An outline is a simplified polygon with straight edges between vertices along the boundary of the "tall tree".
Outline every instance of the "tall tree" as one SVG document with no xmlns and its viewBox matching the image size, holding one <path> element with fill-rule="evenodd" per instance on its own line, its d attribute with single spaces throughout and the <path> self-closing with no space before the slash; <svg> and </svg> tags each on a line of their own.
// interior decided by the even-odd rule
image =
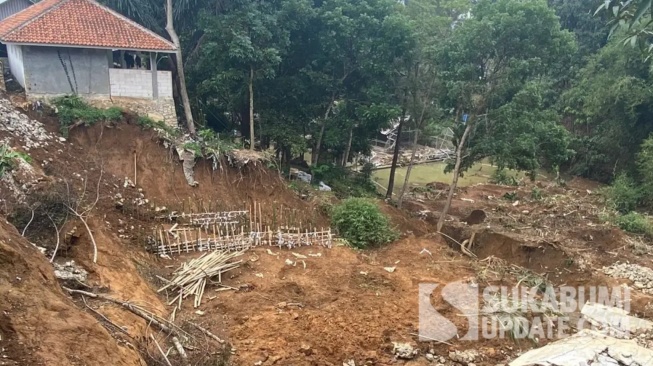
<svg viewBox="0 0 653 366">
<path fill-rule="evenodd" d="M 563 55 L 573 52 L 575 45 L 570 33 L 561 29 L 558 19 L 545 0 L 520 1 L 508 0 L 481 0 L 472 8 L 471 17 L 458 25 L 449 41 L 443 44 L 437 56 L 441 70 L 440 74 L 449 92 L 442 102 L 459 113 L 454 114 L 457 123 L 455 139 L 456 157 L 453 166 L 453 179 L 436 229 L 441 231 L 461 173 L 479 159 L 486 157 L 500 159 L 504 156 L 497 153 L 496 145 L 502 143 L 500 139 L 507 139 L 506 144 L 521 139 L 534 140 L 530 136 L 541 129 L 511 128 L 516 122 L 550 126 L 551 124 L 541 120 L 528 121 L 525 117 L 508 118 L 497 111 L 502 107 L 509 104 L 529 80 L 546 76 L 549 66 Z M 531 170 L 537 164 L 529 160 L 541 158 L 533 155 L 532 159 L 515 161 L 515 168 Z M 492 134 L 498 130 L 516 133 L 504 134 Z M 475 133 L 479 126 L 485 127 L 482 133 Z M 469 154 L 470 150 L 484 153 Z M 468 116 L 460 123 L 462 115 Z M 544 132 L 543 140 L 548 138 Z"/>
<path fill-rule="evenodd" d="M 176 56 L 177 71 L 180 85 L 180 92 L 184 109 L 187 127 L 191 135 L 195 135 L 195 127 L 191 108 L 187 90 L 181 46 L 179 38 L 174 28 L 172 0 L 167 0 L 166 5 L 166 30 L 170 36 L 171 39 L 176 48 L 175 56 Z"/>
<path fill-rule="evenodd" d="M 213 83 L 215 88 L 223 88 L 220 84 L 224 78 L 240 79 L 246 87 L 249 132 L 250 140 L 250 149 L 254 149 L 255 143 L 255 83 L 259 78 L 268 79 L 274 77 L 283 55 L 289 44 L 289 35 L 292 20 L 281 21 L 288 6 L 292 6 L 279 1 L 263 2 L 252 0 L 242 0 L 232 4 L 228 12 L 216 16 L 205 13 L 202 22 L 207 38 L 202 49 L 203 55 L 212 55 L 218 58 L 221 69 L 212 71 L 210 75 L 203 74 L 203 83 Z M 216 66 L 216 59 L 204 57 L 200 62 L 208 63 L 208 67 Z"/>
<path fill-rule="evenodd" d="M 409 163 L 404 179 L 404 183 L 397 200 L 398 207 L 402 206 L 404 195 L 407 189 L 416 156 L 418 139 L 426 126 L 434 122 L 433 118 L 439 113 L 438 95 L 445 90 L 439 83 L 438 68 L 435 57 L 435 52 L 439 44 L 452 35 L 452 26 L 465 14 L 469 11 L 470 4 L 468 1 L 454 0 L 441 1 L 435 0 L 416 0 L 408 3 L 406 7 L 406 13 L 411 20 L 417 41 L 417 45 L 407 63 L 407 67 L 404 73 L 403 81 L 405 85 L 407 96 L 406 100 L 409 113 L 411 117 L 409 126 L 414 130 L 411 155 Z M 394 180 L 392 168 L 390 180 Z M 393 169 L 396 164 L 393 156 Z M 389 183 L 389 194 L 391 194 Z M 397 149 L 394 154 L 398 154 Z"/>
</svg>

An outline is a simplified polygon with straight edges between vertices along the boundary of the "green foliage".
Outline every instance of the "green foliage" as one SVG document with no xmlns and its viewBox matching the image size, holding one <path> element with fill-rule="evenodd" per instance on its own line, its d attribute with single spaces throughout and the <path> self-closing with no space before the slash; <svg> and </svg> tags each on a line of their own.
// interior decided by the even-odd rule
<svg viewBox="0 0 653 366">
<path fill-rule="evenodd" d="M 17 164 L 19 159 L 21 159 L 28 163 L 32 162 L 31 161 L 31 157 L 24 153 L 15 151 L 5 143 L 0 146 L 0 177 L 4 176 L 4 173 L 11 170 L 15 168 Z"/>
<path fill-rule="evenodd" d="M 540 188 L 536 187 L 533 187 L 531 191 L 531 198 L 534 200 L 538 201 L 542 200 L 543 196 L 543 192 Z"/>
<path fill-rule="evenodd" d="M 652 80 L 647 66 L 638 58 L 636 50 L 624 49 L 619 43 L 613 41 L 592 57 L 573 82 L 573 86 L 563 94 L 560 101 L 570 130 L 575 134 L 571 147 L 577 152 L 570 165 L 572 173 L 609 183 L 619 172 L 634 170 L 635 157 L 643 140 L 653 132 L 653 126 L 650 122 L 653 118 L 653 95 Z"/>
<path fill-rule="evenodd" d="M 626 174 L 620 174 L 614 181 L 611 186 L 605 188 L 602 191 L 608 202 L 613 208 L 622 213 L 626 213 L 630 212 L 638 207 L 642 198 L 642 191 L 640 187 L 638 187 L 634 180 Z"/>
<path fill-rule="evenodd" d="M 172 127 L 162 121 L 156 121 L 148 116 L 138 115 L 137 123 L 141 128 L 146 129 L 150 128 L 162 131 L 168 136 L 172 138 L 177 137 L 181 135 L 181 131 L 177 128 Z"/>
<path fill-rule="evenodd" d="M 375 203 L 367 199 L 355 198 L 351 198 L 344 201 L 332 209 L 332 222 L 339 234 L 353 246 L 360 249 L 382 245 L 393 241 L 398 238 L 398 233 L 391 228 L 388 218 L 383 214 Z"/>
<path fill-rule="evenodd" d="M 640 146 L 640 150 L 637 155 L 636 159 L 636 163 L 642 202 L 647 208 L 653 208 L 653 135 L 647 138 Z"/>
<path fill-rule="evenodd" d="M 617 216 L 615 219 L 615 223 L 623 230 L 635 234 L 639 234 L 644 235 L 650 238 L 653 238 L 653 225 L 648 217 L 638 213 L 634 212 L 629 213 L 624 215 Z"/>
<path fill-rule="evenodd" d="M 70 127 L 76 124 L 82 124 L 89 126 L 101 121 L 118 121 L 122 119 L 122 109 L 115 107 L 111 107 L 107 109 L 96 108 L 91 106 L 79 97 L 73 95 L 56 98 L 52 102 L 57 108 L 60 125 L 60 129 L 62 134 L 67 137 Z"/>
<path fill-rule="evenodd" d="M 517 186 L 519 183 L 513 175 L 509 175 L 507 170 L 503 169 L 498 169 L 493 172 L 490 182 L 494 184 L 510 186 Z"/>
<path fill-rule="evenodd" d="M 514 192 L 508 192 L 503 195 L 503 198 L 509 201 L 511 201 L 513 202 L 519 199 L 518 194 L 515 190 Z"/>
<path fill-rule="evenodd" d="M 373 197 L 377 195 L 376 188 L 371 179 L 371 169 L 368 168 L 360 173 L 352 172 L 340 166 L 329 164 L 323 164 L 312 168 L 311 170 L 313 177 L 313 183 L 317 184 L 321 181 L 330 186 L 337 197 L 341 198 L 356 197 Z"/>
<path fill-rule="evenodd" d="M 653 0 L 634 0 L 630 1 L 608 0 L 599 1 L 596 13 L 605 12 L 610 19 L 611 29 L 610 35 L 613 35 L 619 29 L 624 31 L 623 36 L 619 38 L 619 42 L 625 45 L 629 45 L 635 47 L 640 47 L 642 52 L 649 58 L 653 55 L 653 6 L 652 8 Z"/>
<path fill-rule="evenodd" d="M 539 168 L 547 168 L 565 161 L 571 156 L 568 132 L 558 124 L 559 116 L 555 108 L 555 98 L 557 94 L 554 89 L 555 72 L 560 69 L 559 63 L 576 50 L 572 35 L 562 29 L 555 13 L 544 0 L 525 1 L 505 0 L 481 0 L 472 9 L 473 16 L 456 27 L 451 38 L 440 46 L 436 54 L 445 88 L 449 92 L 442 101 L 456 118 L 454 144 L 458 145 L 467 125 L 460 123 L 460 114 L 469 114 L 469 124 L 472 129 L 466 144 L 461 169 L 465 171 L 478 161 L 489 158 L 500 167 L 526 171 L 533 177 Z"/>
<path fill-rule="evenodd" d="M 203 155 L 202 151 L 202 147 L 199 142 L 191 141 L 193 142 L 188 142 L 184 143 L 183 148 L 186 150 L 193 152 L 196 158 L 197 157 L 202 157 Z"/>
<path fill-rule="evenodd" d="M 238 147 L 232 142 L 230 140 L 222 139 L 211 129 L 203 129 L 197 132 L 199 139 L 196 141 L 186 142 L 183 146 L 184 149 L 192 152 L 196 157 L 219 158 L 225 153 Z"/>
</svg>

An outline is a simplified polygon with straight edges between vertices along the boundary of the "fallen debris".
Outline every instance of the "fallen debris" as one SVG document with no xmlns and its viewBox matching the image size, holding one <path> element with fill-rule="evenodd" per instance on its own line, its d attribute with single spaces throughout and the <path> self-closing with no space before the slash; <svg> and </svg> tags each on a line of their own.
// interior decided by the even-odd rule
<svg viewBox="0 0 653 366">
<path fill-rule="evenodd" d="M 384 270 L 390 273 L 391 273 L 395 272 L 396 268 L 396 266 L 392 266 L 394 267 L 384 267 Z"/>
<path fill-rule="evenodd" d="M 591 330 L 583 330 L 575 335 L 530 351 L 522 355 L 510 363 L 509 366 L 541 366 L 611 365 L 620 365 L 641 366 L 650 365 L 653 359 L 653 351 L 640 346 L 634 341 L 613 338 Z"/>
<path fill-rule="evenodd" d="M 449 357 L 452 361 L 460 363 L 464 365 L 468 365 L 476 361 L 476 360 L 479 355 L 477 351 L 473 350 L 466 350 L 462 351 L 456 350 L 449 353 Z"/>
<path fill-rule="evenodd" d="M 208 330 L 200 326 L 199 325 L 188 321 L 187 323 L 191 325 L 202 332 L 206 335 L 217 341 L 219 343 L 224 343 L 224 340 L 223 340 L 212 333 Z"/>
<path fill-rule="evenodd" d="M 55 277 L 61 280 L 67 281 L 68 280 L 73 280 L 78 281 L 83 283 L 87 280 L 88 273 L 85 269 L 75 264 L 73 260 L 61 264 L 53 263 L 54 267 L 54 273 Z"/>
<path fill-rule="evenodd" d="M 146 320 L 150 323 L 158 327 L 165 332 L 169 334 L 175 335 L 184 339 L 188 339 L 188 334 L 180 328 L 171 322 L 156 315 L 139 306 L 129 302 L 113 298 L 107 295 L 94 293 L 81 290 L 76 290 L 65 287 L 61 287 L 71 294 L 77 294 L 93 298 L 102 299 L 120 305 L 135 314 Z"/>
<path fill-rule="evenodd" d="M 635 264 L 627 263 L 616 263 L 608 267 L 603 267 L 603 272 L 608 275 L 614 278 L 623 278 L 633 281 L 633 286 L 638 289 L 647 294 L 653 294 L 653 271 L 652 269 Z"/>
<path fill-rule="evenodd" d="M 418 351 L 413 348 L 409 343 L 403 343 L 393 342 L 393 353 L 397 358 L 404 359 L 413 359 L 418 353 Z"/>
<path fill-rule="evenodd" d="M 243 255 L 243 252 L 239 252 L 229 253 L 216 251 L 204 254 L 200 257 L 183 264 L 180 268 L 175 271 L 175 277 L 167 284 L 157 291 L 161 292 L 167 289 L 178 291 L 178 295 L 171 300 L 168 304 L 178 303 L 177 307 L 180 307 L 182 300 L 191 295 L 195 295 L 194 306 L 196 308 L 200 306 L 206 284 L 209 279 L 218 276 L 218 283 L 222 282 L 221 277 L 222 273 L 238 267 L 242 261 L 228 262 L 239 256 Z"/>
<path fill-rule="evenodd" d="M 591 303 L 586 303 L 580 311 L 584 318 L 594 325 L 601 326 L 612 332 L 609 334 L 625 335 L 635 333 L 653 331 L 653 322 L 635 317 L 628 314 L 626 310 L 614 307 Z"/>
</svg>

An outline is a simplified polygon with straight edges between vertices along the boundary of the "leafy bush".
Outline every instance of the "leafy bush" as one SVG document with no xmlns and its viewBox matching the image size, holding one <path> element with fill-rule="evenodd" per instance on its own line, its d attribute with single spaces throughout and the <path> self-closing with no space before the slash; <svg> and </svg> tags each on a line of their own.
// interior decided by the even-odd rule
<svg viewBox="0 0 653 366">
<path fill-rule="evenodd" d="M 371 168 L 364 166 L 361 173 L 356 172 L 352 172 L 343 167 L 329 164 L 325 164 L 310 168 L 313 176 L 313 183 L 318 184 L 321 180 L 331 187 L 336 196 L 340 198 L 359 197 L 373 197 L 377 194 L 375 186 L 371 179 Z"/>
<path fill-rule="evenodd" d="M 640 146 L 640 150 L 637 155 L 636 164 L 640 182 L 640 202 L 650 208 L 653 207 L 653 136 L 649 136 Z"/>
<path fill-rule="evenodd" d="M 534 200 L 538 201 L 542 200 L 543 196 L 543 192 L 540 188 L 536 187 L 533 187 L 531 191 L 531 198 Z"/>
<path fill-rule="evenodd" d="M 71 126 L 80 123 L 89 126 L 101 121 L 119 121 L 122 117 L 122 110 L 117 107 L 112 107 L 104 109 L 93 107 L 77 96 L 66 96 L 53 99 L 53 104 L 57 107 L 61 133 L 66 137 Z"/>
<path fill-rule="evenodd" d="M 512 186 L 516 186 L 519 184 L 518 183 L 517 179 L 513 176 L 508 175 L 508 172 L 504 169 L 497 169 L 492 175 L 490 182 L 494 184 Z"/>
<path fill-rule="evenodd" d="M 3 176 L 6 171 L 16 168 L 17 160 L 21 159 L 29 163 L 31 161 L 31 157 L 29 155 L 19 152 L 15 151 L 5 144 L 0 145 L 0 177 Z"/>
<path fill-rule="evenodd" d="M 620 174 L 614 181 L 610 187 L 605 188 L 602 192 L 611 206 L 618 211 L 622 213 L 627 213 L 632 211 L 639 206 L 642 196 L 642 190 L 637 185 L 635 181 L 626 174 Z"/>
<path fill-rule="evenodd" d="M 632 233 L 637 234 L 642 234 L 647 236 L 653 238 L 653 225 L 649 219 L 649 218 L 641 214 L 634 212 L 630 212 L 630 213 L 616 217 L 615 222 L 622 230 Z"/>
<path fill-rule="evenodd" d="M 390 227 L 389 221 L 376 204 L 366 199 L 358 198 L 351 198 L 344 201 L 332 209 L 332 222 L 339 234 L 349 242 L 353 246 L 360 249 L 372 246 L 377 246 L 388 243 L 398 238 L 398 233 Z"/>
<path fill-rule="evenodd" d="M 137 123 L 141 128 L 145 129 L 149 128 L 156 129 L 163 131 L 171 137 L 175 137 L 180 136 L 181 133 L 179 129 L 169 126 L 165 122 L 161 121 L 156 121 L 148 116 L 138 115 Z"/>
</svg>

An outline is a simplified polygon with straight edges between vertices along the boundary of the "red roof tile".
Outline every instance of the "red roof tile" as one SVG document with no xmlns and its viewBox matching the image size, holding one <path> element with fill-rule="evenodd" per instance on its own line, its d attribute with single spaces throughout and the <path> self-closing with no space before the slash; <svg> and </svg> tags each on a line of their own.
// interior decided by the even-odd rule
<svg viewBox="0 0 653 366">
<path fill-rule="evenodd" d="M 171 42 L 140 25 L 92 0 L 43 0 L 7 18 L 0 22 L 0 41 L 7 43 L 19 43 L 70 46 L 85 46 L 91 48 L 105 48 L 135 50 L 174 51 L 175 47 Z"/>
</svg>

